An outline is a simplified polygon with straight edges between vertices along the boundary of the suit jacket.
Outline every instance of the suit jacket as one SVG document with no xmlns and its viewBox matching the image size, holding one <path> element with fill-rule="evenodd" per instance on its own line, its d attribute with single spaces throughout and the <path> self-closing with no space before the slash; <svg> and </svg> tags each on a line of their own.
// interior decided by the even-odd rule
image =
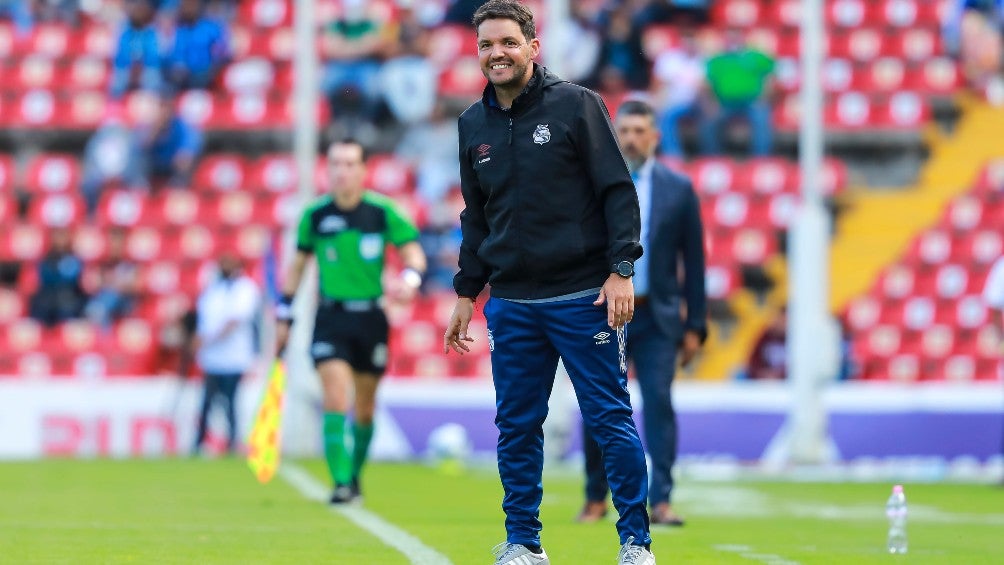
<svg viewBox="0 0 1004 565">
<path fill-rule="evenodd" d="M 703 229 L 698 199 L 690 180 L 656 161 L 651 171 L 651 194 L 648 239 L 644 242 L 644 251 L 648 256 L 649 303 L 661 330 L 668 335 L 679 334 L 681 322 L 684 330 L 694 330 L 704 339 L 707 333 L 706 324 L 705 258 Z M 686 303 L 686 319 L 681 318 L 680 298 Z"/>
</svg>

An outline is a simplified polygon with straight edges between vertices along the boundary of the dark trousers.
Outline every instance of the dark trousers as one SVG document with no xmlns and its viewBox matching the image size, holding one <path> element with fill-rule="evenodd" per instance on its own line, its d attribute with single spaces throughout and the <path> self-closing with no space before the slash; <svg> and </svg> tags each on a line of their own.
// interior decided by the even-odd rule
<svg viewBox="0 0 1004 565">
<path fill-rule="evenodd" d="M 637 306 L 633 320 L 629 325 L 627 341 L 627 354 L 634 364 L 636 377 L 640 387 L 643 405 L 642 410 L 645 445 L 651 458 L 652 472 L 648 501 L 651 506 L 670 502 L 673 485 L 672 469 L 677 455 L 678 432 L 675 412 L 672 401 L 671 387 L 675 374 L 675 366 L 677 351 L 677 336 L 667 336 L 657 325 L 651 308 L 647 305 Z M 584 426 L 583 431 L 583 443 L 586 471 L 585 493 L 588 501 L 602 501 L 606 499 L 608 488 L 607 476 L 602 463 L 603 451 Z"/>
<path fill-rule="evenodd" d="M 584 421 L 605 451 L 604 465 L 619 518 L 617 528 L 622 545 L 632 535 L 638 543 L 649 543 L 649 520 L 645 505 L 648 488 L 644 452 L 633 420 L 625 373 L 620 371 L 621 349 L 617 333 L 607 325 L 607 308 L 594 306 L 595 296 L 555 302 L 526 304 L 491 298 L 484 308 L 489 330 L 489 343 L 496 396 L 496 425 L 499 431 L 497 451 L 499 472 L 504 492 L 502 507 L 506 514 L 507 542 L 538 546 L 540 539 L 539 509 L 543 494 L 542 479 L 544 436 L 542 426 L 548 412 L 548 401 L 553 385 L 559 357 L 563 360 L 580 405 Z"/>
<path fill-rule="evenodd" d="M 241 377 L 241 373 L 226 373 L 222 374 L 206 373 L 204 379 L 204 394 L 198 424 L 198 428 L 195 448 L 199 449 L 205 441 L 208 417 L 210 411 L 217 398 L 223 402 L 223 406 L 229 429 L 228 434 L 227 448 L 228 452 L 232 452 L 236 445 L 237 430 L 236 413 L 236 392 Z"/>
</svg>

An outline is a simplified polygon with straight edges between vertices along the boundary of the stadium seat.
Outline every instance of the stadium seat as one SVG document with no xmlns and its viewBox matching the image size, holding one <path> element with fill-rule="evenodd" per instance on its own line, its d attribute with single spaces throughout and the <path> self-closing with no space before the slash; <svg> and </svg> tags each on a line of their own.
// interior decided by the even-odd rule
<svg viewBox="0 0 1004 565">
<path fill-rule="evenodd" d="M 197 193 L 186 189 L 168 189 L 156 193 L 149 198 L 145 207 L 145 216 L 150 225 L 173 226 L 184 226 L 200 220 L 204 214 L 209 215 L 211 211 L 203 211 L 203 197 Z"/>
<path fill-rule="evenodd" d="M 710 210 L 704 216 L 711 227 L 737 228 L 748 225 L 750 216 L 750 200 L 746 195 L 735 192 L 729 192 L 717 196 L 710 200 Z"/>
<path fill-rule="evenodd" d="M 81 178 L 81 166 L 77 156 L 66 154 L 39 154 L 27 164 L 24 180 L 24 186 L 27 191 L 34 193 L 72 192 L 78 190 Z"/>
<path fill-rule="evenodd" d="M 443 69 L 439 77 L 438 85 L 441 96 L 466 100 L 474 100 L 482 94 L 485 84 L 485 80 L 477 58 L 473 56 L 457 58 L 454 64 Z"/>
<path fill-rule="evenodd" d="M 918 381 L 922 373 L 921 368 L 921 362 L 918 356 L 914 354 L 898 354 L 889 359 L 888 366 L 888 379 L 895 382 L 913 382 Z"/>
<path fill-rule="evenodd" d="M 700 196 L 704 197 L 717 195 L 729 192 L 735 189 L 737 170 L 740 166 L 735 161 L 722 157 L 707 157 L 695 159 L 686 166 L 686 172 L 690 175 L 695 189 Z"/>
<path fill-rule="evenodd" d="M 865 24 L 869 15 L 868 4 L 865 0 L 833 0 L 825 2 L 825 15 L 827 23 L 839 27 L 851 29 L 858 28 Z"/>
<path fill-rule="evenodd" d="M 989 218 L 990 214 L 985 214 L 985 210 L 990 207 L 984 205 L 984 200 L 972 195 L 966 195 L 954 199 L 948 206 L 945 212 L 944 226 L 956 232 L 963 234 L 975 229 L 980 226 L 985 215 Z"/>
<path fill-rule="evenodd" d="M 726 27 L 741 28 L 749 28 L 758 25 L 761 19 L 761 14 L 766 8 L 763 3 L 756 0 L 721 0 L 712 4 L 712 19 L 717 23 Z"/>
<path fill-rule="evenodd" d="M 73 249 L 75 254 L 85 263 L 89 263 L 103 259 L 106 255 L 107 251 L 107 239 L 106 237 L 107 229 L 101 226 L 85 223 L 75 228 L 73 235 Z"/>
<path fill-rule="evenodd" d="M 11 260 L 27 262 L 37 261 L 45 252 L 47 248 L 48 232 L 41 225 L 19 222 L 11 224 L 5 224 L 0 233 L 0 260 Z"/>
<path fill-rule="evenodd" d="M 265 191 L 271 193 L 292 193 L 297 191 L 298 176 L 296 164 L 291 155 L 283 154 L 274 154 L 260 157 L 251 164 L 248 172 L 249 184 L 249 189 Z"/>
<path fill-rule="evenodd" d="M 193 188 L 200 190 L 226 192 L 242 190 L 246 190 L 249 179 L 247 158 L 239 154 L 218 153 L 203 158 L 199 163 L 193 176 Z"/>
<path fill-rule="evenodd" d="M 787 160 L 780 158 L 759 158 L 748 161 L 739 184 L 741 190 L 748 186 L 755 194 L 772 195 L 783 192 L 797 193 L 798 189 L 798 169 L 794 164 Z"/>
<path fill-rule="evenodd" d="M 236 16 L 236 21 L 243 25 L 266 29 L 278 27 L 287 27 L 292 25 L 293 17 L 293 8 L 291 0 L 250 0 L 240 3 Z"/>
<path fill-rule="evenodd" d="M 429 61 L 438 68 L 443 69 L 449 67 L 459 58 L 475 54 L 477 49 L 477 40 L 476 33 L 467 25 L 446 24 L 437 26 L 431 29 L 429 36 L 427 49 L 430 54 Z"/>
<path fill-rule="evenodd" d="M 256 261 L 262 259 L 268 252 L 273 242 L 273 236 L 270 226 L 255 224 L 242 225 L 236 229 L 222 235 L 217 235 L 217 243 L 219 248 L 232 250 L 236 252 L 240 258 L 246 261 Z"/>
<path fill-rule="evenodd" d="M 16 221 L 18 216 L 18 206 L 15 198 L 11 195 L 0 192 L 0 225 L 8 225 Z"/>
<path fill-rule="evenodd" d="M 231 94 L 245 94 L 250 93 L 267 94 L 276 84 L 277 78 L 274 66 L 268 59 L 257 57 L 251 57 L 227 65 L 222 71 L 220 81 L 227 92 Z M 286 85 L 285 92 L 290 92 L 291 82 Z M 288 76 L 284 78 L 289 80 Z"/>
<path fill-rule="evenodd" d="M 902 300 L 912 295 L 914 292 L 916 281 L 915 269 L 905 264 L 895 264 L 886 268 L 880 275 L 877 282 L 878 295 L 884 298 L 894 300 Z"/>
<path fill-rule="evenodd" d="M 173 231 L 173 236 L 166 239 L 163 257 L 181 260 L 200 262 L 209 260 L 217 256 L 220 250 L 217 244 L 217 234 L 208 225 L 192 224 Z M 182 277 L 184 279 L 188 269 L 186 269 Z"/>
<path fill-rule="evenodd" d="M 409 163 L 392 155 L 374 155 L 368 159 L 367 175 L 365 181 L 367 187 L 382 193 L 390 195 L 396 195 L 403 192 L 411 192 L 415 184 L 414 171 Z"/>
<path fill-rule="evenodd" d="M 72 227 L 83 221 L 85 217 L 86 209 L 83 199 L 80 195 L 67 193 L 58 194 L 39 194 L 32 198 L 28 206 L 27 220 L 33 224 L 51 227 Z"/>
<path fill-rule="evenodd" d="M 5 195 L 10 193 L 15 185 L 15 179 L 16 171 L 14 159 L 11 155 L 4 154 L 0 154 L 0 195 Z"/>
<path fill-rule="evenodd" d="M 767 218 L 769 225 L 779 229 L 787 229 L 790 225 L 800 205 L 801 199 L 797 196 L 792 194 L 782 193 L 772 196 L 767 204 Z"/>
<path fill-rule="evenodd" d="M 80 56 L 75 58 L 68 64 L 57 70 L 56 85 L 63 90 L 78 93 L 82 91 L 104 91 L 108 86 L 111 73 L 107 61 L 88 52 Z"/>
<path fill-rule="evenodd" d="M 960 248 L 962 254 L 969 258 L 971 266 L 975 268 L 988 268 L 999 257 L 1004 253 L 1004 238 L 998 229 L 982 229 L 962 237 L 956 244 L 956 248 Z"/>
<path fill-rule="evenodd" d="M 38 322 L 33 319 L 27 318 L 19 318 L 1 326 L 3 329 L 3 350 L 15 353 L 21 353 L 36 350 L 39 348 L 42 342 L 43 326 Z"/>
<path fill-rule="evenodd" d="M 135 226 L 148 219 L 145 210 L 147 196 L 140 192 L 125 190 L 109 190 L 102 193 L 97 206 L 95 217 L 98 224 L 102 226 L 123 226 L 128 227 Z"/>
<path fill-rule="evenodd" d="M 881 317 L 883 306 L 883 302 L 874 296 L 869 294 L 856 297 L 846 309 L 845 318 L 852 334 L 858 334 L 871 329 L 878 323 Z"/>
<path fill-rule="evenodd" d="M 30 54 L 23 57 L 17 65 L 9 72 L 3 73 L 3 77 L 6 81 L 3 87 L 14 92 L 24 91 L 34 89 L 48 89 L 53 87 L 57 77 L 58 66 L 52 57 L 42 54 Z"/>
<path fill-rule="evenodd" d="M 708 262 L 705 271 L 705 286 L 708 299 L 713 300 L 724 300 L 741 287 L 741 276 L 736 266 L 730 263 L 716 262 Z"/>
<path fill-rule="evenodd" d="M 957 62 L 948 57 L 940 56 L 931 58 L 915 65 L 908 67 L 904 88 L 928 95 L 951 95 L 964 86 L 964 78 Z"/>
<path fill-rule="evenodd" d="M 135 316 L 152 324 L 159 325 L 174 322 L 187 312 L 194 305 L 194 297 L 178 291 L 160 295 L 145 295 L 137 305 Z"/>
<path fill-rule="evenodd" d="M 0 326 L 5 327 L 12 322 L 26 315 L 27 304 L 23 296 L 14 289 L 0 287 Z"/>
<path fill-rule="evenodd" d="M 993 195 L 997 196 L 1004 195 L 1004 157 L 999 157 L 986 163 L 979 174 L 974 184 L 975 194 L 978 196 L 986 196 Z"/>
</svg>

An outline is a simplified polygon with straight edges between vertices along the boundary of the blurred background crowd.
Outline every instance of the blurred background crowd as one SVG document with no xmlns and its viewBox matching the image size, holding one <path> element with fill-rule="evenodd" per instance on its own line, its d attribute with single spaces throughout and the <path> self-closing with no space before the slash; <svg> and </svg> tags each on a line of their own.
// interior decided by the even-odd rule
<svg viewBox="0 0 1004 565">
<path fill-rule="evenodd" d="M 290 155 L 293 108 L 293 1 L 283 0 L 0 0 L 0 324 L 0 372 L 20 374 L 151 374 L 175 369 L 181 320 L 222 251 L 235 251 L 265 288 L 274 287 L 274 273 L 284 251 L 280 235 L 298 213 L 296 169 Z M 1004 151 L 981 146 L 950 166 L 942 163 L 990 134 L 973 125 L 1004 100 L 1001 76 L 1004 3 L 998 0 L 825 0 L 828 37 L 823 69 L 827 158 L 819 177 L 835 222 L 833 257 L 855 259 L 835 267 L 833 312 L 845 338 L 839 379 L 995 379 L 994 350 L 984 332 L 989 313 L 977 299 L 988 268 L 1001 251 L 999 196 L 1004 188 Z M 709 253 L 708 282 L 713 328 L 707 351 L 690 376 L 709 379 L 781 379 L 785 377 L 786 229 L 798 202 L 799 0 L 582 0 L 568 2 L 569 18 L 557 22 L 542 16 L 540 30 L 561 76 L 599 91 L 613 114 L 625 98 L 642 96 L 656 104 L 662 137 L 659 158 L 690 175 L 701 198 Z M 394 197 L 420 224 L 431 268 L 420 301 L 393 313 L 396 376 L 487 376 L 487 354 L 452 360 L 436 354 L 436 329 L 446 318 L 460 237 L 456 117 L 480 95 L 484 82 L 476 57 L 471 15 L 481 2 L 474 0 L 318 0 L 318 50 L 321 100 L 317 113 L 325 141 L 351 134 L 373 149 L 367 185 Z M 893 195 L 909 219 L 874 227 Z M 878 245 L 883 251 L 863 259 L 861 245 Z"/>
</svg>

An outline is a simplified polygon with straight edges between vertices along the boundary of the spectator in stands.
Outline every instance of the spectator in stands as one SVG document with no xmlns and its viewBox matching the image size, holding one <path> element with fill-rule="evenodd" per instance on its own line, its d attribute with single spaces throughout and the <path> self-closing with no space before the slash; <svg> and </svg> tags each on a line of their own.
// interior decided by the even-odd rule
<svg viewBox="0 0 1004 565">
<path fill-rule="evenodd" d="M 560 73 L 566 80 L 584 85 L 594 78 L 599 61 L 603 40 L 597 21 L 599 14 L 596 6 L 591 6 L 584 2 L 574 2 L 569 5 L 569 17 L 561 21 L 560 36 L 563 40 L 560 44 L 552 46 L 560 51 L 556 57 L 561 62 Z"/>
<path fill-rule="evenodd" d="M 1004 0 L 956 0 L 947 11 L 943 26 L 943 34 L 948 52 L 958 56 L 961 62 L 961 68 L 967 82 L 971 87 L 983 89 L 999 74 L 1004 57 L 1001 34 L 1004 29 Z"/>
<path fill-rule="evenodd" d="M 649 66 L 642 49 L 642 32 L 640 24 L 633 16 L 630 3 L 625 2 L 613 5 L 600 18 L 603 40 L 599 61 L 599 70 L 601 74 L 609 67 L 614 67 L 620 71 L 631 89 L 643 89 L 647 87 L 649 76 Z"/>
<path fill-rule="evenodd" d="M 79 21 L 78 0 L 0 0 L 0 19 L 10 19 L 14 24 L 19 35 L 28 34 L 37 22 L 60 22 L 75 26 Z"/>
<path fill-rule="evenodd" d="M 142 125 L 137 130 L 139 145 L 138 155 L 146 182 L 155 186 L 163 184 L 174 187 L 187 187 L 203 146 L 203 139 L 201 131 L 181 117 L 176 111 L 176 101 L 171 95 L 161 94 L 158 100 L 155 116 L 151 123 Z"/>
<path fill-rule="evenodd" d="M 119 98 L 129 90 L 135 88 L 155 91 L 160 89 L 162 84 L 160 43 L 157 32 L 153 24 L 156 11 L 155 0 L 125 0 L 127 20 L 118 38 L 113 60 L 113 68 L 110 86 L 110 94 L 115 98 Z"/>
<path fill-rule="evenodd" d="M 85 309 L 86 318 L 105 328 L 109 328 L 113 322 L 130 313 L 134 306 L 139 287 L 138 266 L 128 258 L 126 253 L 127 231 L 121 227 L 113 227 L 107 233 L 107 256 L 98 268 L 99 282 L 98 287 L 89 300 Z"/>
<path fill-rule="evenodd" d="M 83 262 L 74 253 L 72 247 L 72 235 L 70 229 L 63 227 L 56 227 L 51 229 L 49 236 L 49 249 L 38 265 L 38 277 L 39 285 L 35 294 L 31 297 L 29 308 L 31 317 L 51 326 L 64 321 L 81 317 L 86 300 L 81 281 L 83 270 Z"/>
<path fill-rule="evenodd" d="M 236 447 L 238 430 L 236 418 L 237 389 L 241 378 L 253 365 L 256 359 L 255 321 L 259 306 L 260 292 L 255 282 L 242 272 L 240 259 L 230 251 L 221 256 L 218 263 L 219 277 L 204 288 L 197 300 L 195 320 L 195 335 L 192 346 L 204 375 L 204 394 L 198 422 L 198 429 L 194 448 L 196 455 L 201 451 L 207 435 L 208 414 L 218 397 L 222 401 L 228 425 L 227 453 L 232 453 Z"/>
<path fill-rule="evenodd" d="M 203 12 L 202 0 L 180 0 L 178 7 L 171 45 L 165 59 L 165 79 L 172 87 L 179 91 L 189 89 L 210 89 L 220 71 L 229 59 L 229 48 L 227 35 L 221 24 L 205 16 Z"/>
<path fill-rule="evenodd" d="M 405 5 L 400 8 L 397 21 L 393 28 L 393 36 L 395 40 L 389 42 L 386 54 L 388 59 L 382 66 L 379 77 L 380 87 L 390 111 L 399 122 L 406 124 L 416 124 L 424 121 L 432 114 L 437 96 L 437 80 L 438 74 L 428 59 L 429 30 L 420 21 L 416 12 L 410 5 Z"/>
<path fill-rule="evenodd" d="M 89 214 L 94 214 L 105 186 L 112 182 L 117 182 L 128 188 L 146 188 L 146 183 L 138 155 L 138 140 L 134 131 L 127 126 L 120 116 L 110 115 L 89 139 L 83 149 L 81 191 L 87 205 Z"/>
<path fill-rule="evenodd" d="M 456 119 L 460 113 L 450 102 L 441 99 L 436 101 L 434 111 L 429 120 L 409 126 L 395 150 L 397 156 L 410 162 L 417 174 L 417 191 L 425 202 L 432 204 L 440 202 L 451 187 L 459 186 L 460 182 L 459 170 L 456 165 L 456 148 L 458 141 Z"/>
<path fill-rule="evenodd" d="M 679 129 L 681 121 L 685 119 L 700 119 L 702 99 L 705 88 L 705 76 L 706 62 L 699 50 L 695 33 L 692 28 L 681 28 L 679 46 L 662 52 L 656 59 L 653 70 L 655 103 L 660 110 L 661 152 L 664 156 L 683 157 L 683 148 Z"/>
<path fill-rule="evenodd" d="M 787 375 L 787 348 L 786 344 L 787 330 L 787 312 L 783 307 L 778 313 L 774 320 L 765 330 L 757 341 L 752 351 L 749 359 L 746 377 L 751 380 L 784 380 Z"/>
<path fill-rule="evenodd" d="M 344 0 L 342 17 L 329 24 L 322 38 L 321 53 L 327 64 L 323 81 L 323 89 L 331 104 L 334 116 L 349 114 L 359 115 L 370 120 L 375 119 L 380 103 L 378 77 L 383 55 L 386 49 L 384 24 L 369 10 L 369 3 L 364 0 Z"/>
<path fill-rule="evenodd" d="M 488 0 L 448 0 L 449 5 L 444 16 L 444 22 L 459 25 L 468 26 L 471 24 L 475 11 Z"/>
<path fill-rule="evenodd" d="M 706 73 L 713 100 L 701 126 L 701 139 L 702 151 L 708 155 L 722 154 L 722 139 L 725 126 L 734 119 L 741 118 L 749 122 L 752 154 L 763 157 L 771 152 L 772 130 L 770 106 L 768 101 L 770 93 L 770 78 L 774 68 L 774 60 L 767 55 L 747 45 L 741 29 L 728 29 L 725 34 L 725 51 L 713 57 L 708 61 Z"/>
</svg>

